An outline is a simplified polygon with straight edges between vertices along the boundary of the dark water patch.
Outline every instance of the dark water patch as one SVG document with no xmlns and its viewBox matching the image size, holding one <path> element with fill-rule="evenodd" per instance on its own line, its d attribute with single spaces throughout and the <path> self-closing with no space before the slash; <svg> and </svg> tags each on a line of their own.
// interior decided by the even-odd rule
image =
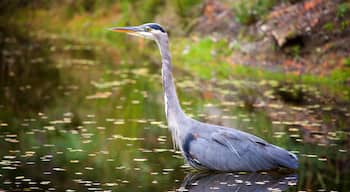
<svg viewBox="0 0 350 192">
<path fill-rule="evenodd" d="M 54 66 L 48 50 L 47 43 L 43 41 L 34 40 L 26 34 L 22 34 L 21 32 L 16 32 L 4 30 L 0 30 L 0 50 L 1 54 L 0 59 L 0 86 L 3 94 L 0 95 L 0 104 L 7 113 L 2 113 L 2 115 L 9 115 L 22 113 L 23 115 L 30 110 L 32 112 L 36 112 L 42 110 L 44 106 L 49 104 L 52 100 L 53 95 L 57 92 L 56 88 L 60 83 L 60 75 L 58 70 Z"/>
</svg>

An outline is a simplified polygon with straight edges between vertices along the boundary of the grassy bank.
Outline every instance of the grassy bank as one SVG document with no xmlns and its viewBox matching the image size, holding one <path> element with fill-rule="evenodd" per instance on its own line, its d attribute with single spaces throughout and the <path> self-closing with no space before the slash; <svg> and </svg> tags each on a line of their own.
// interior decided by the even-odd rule
<svg viewBox="0 0 350 192">
<path fill-rule="evenodd" d="M 85 42 L 93 42 L 102 43 L 110 47 L 117 49 L 121 53 L 127 53 L 131 48 L 141 54 L 146 54 L 151 55 L 152 60 L 158 60 L 159 55 L 157 50 L 150 45 L 142 45 L 150 42 L 133 39 L 133 42 L 139 44 L 139 49 L 135 49 L 137 46 L 126 43 L 126 36 L 113 33 L 105 29 L 112 26 L 119 26 L 132 25 L 159 20 L 165 10 L 168 15 L 174 15 L 173 21 L 168 21 L 168 23 L 162 23 L 171 33 L 171 49 L 175 66 L 188 72 L 199 78 L 206 80 L 213 79 L 230 79 L 239 78 L 256 80 L 258 81 L 264 79 L 293 83 L 328 87 L 336 92 L 340 92 L 344 97 L 349 97 L 349 88 L 345 83 L 350 75 L 350 68 L 345 66 L 344 68 L 335 70 L 326 76 L 289 74 L 278 72 L 273 72 L 262 69 L 244 66 L 237 63 L 230 58 L 231 54 L 236 50 L 230 47 L 230 42 L 224 39 L 218 40 L 211 39 L 210 37 L 200 37 L 193 34 L 186 34 L 181 30 L 186 28 L 185 26 L 192 21 L 194 16 L 199 16 L 195 12 L 200 12 L 200 1 L 177 1 L 165 2 L 153 0 L 143 1 L 142 5 L 136 2 L 122 1 L 115 3 L 112 1 L 95 3 L 91 5 L 75 3 L 69 3 L 55 4 L 48 6 L 29 9 L 28 7 L 21 8 L 14 13 L 7 22 L 20 26 L 26 26 L 25 31 L 29 28 L 34 32 L 48 34 L 56 34 L 67 38 Z M 263 12 L 268 12 L 266 7 Z M 240 17 L 244 18 L 244 12 Z"/>
</svg>

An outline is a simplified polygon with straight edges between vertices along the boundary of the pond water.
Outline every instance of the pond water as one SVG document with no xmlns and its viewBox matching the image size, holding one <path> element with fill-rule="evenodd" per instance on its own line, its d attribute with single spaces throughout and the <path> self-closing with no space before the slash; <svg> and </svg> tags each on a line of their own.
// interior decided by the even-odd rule
<svg viewBox="0 0 350 192">
<path fill-rule="evenodd" d="M 165 120 L 160 72 L 160 65 L 142 54 L 135 43 L 128 46 L 134 46 L 137 53 L 126 53 L 125 49 L 113 49 L 97 44 L 91 44 L 84 42 L 74 42 L 63 37 L 52 35 L 29 35 L 17 34 L 13 32 L 1 32 L 0 48 L 1 52 L 0 103 L 0 190 L 19 191 L 104 191 L 269 191 L 273 190 L 298 191 L 350 191 L 349 128 L 346 119 L 328 116 L 337 127 L 325 135 L 314 133 L 326 138 L 328 142 L 303 142 L 303 132 L 296 129 L 294 124 L 272 121 L 263 110 L 249 110 L 240 104 L 238 91 L 233 88 L 239 84 L 255 84 L 245 80 L 218 82 L 205 82 L 175 69 L 176 84 L 183 107 L 187 114 L 199 120 L 237 128 L 254 134 L 296 153 L 299 157 L 300 168 L 294 173 L 285 174 L 277 173 L 197 173 L 186 165 L 180 153 L 174 150 Z M 348 110 L 344 109 L 343 114 L 349 114 Z"/>
</svg>

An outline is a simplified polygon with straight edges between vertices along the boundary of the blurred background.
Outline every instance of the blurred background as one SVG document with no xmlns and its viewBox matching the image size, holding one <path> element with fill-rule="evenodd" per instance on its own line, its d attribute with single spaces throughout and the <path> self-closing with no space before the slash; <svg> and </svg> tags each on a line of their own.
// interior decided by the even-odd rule
<svg viewBox="0 0 350 192">
<path fill-rule="evenodd" d="M 271 184 L 280 183 L 276 190 L 297 191 L 350 191 L 350 14 L 350 1 L 342 0 L 177 0 L 172 1 L 152 0 L 133 1 L 121 0 L 78 0 L 48 1 L 2 0 L 0 7 L 0 191 L 103 191 L 185 191 L 194 186 L 207 190 L 218 189 L 229 191 L 240 185 L 242 191 L 271 191 Z M 109 27 L 139 25 L 147 22 L 159 22 L 169 34 L 177 89 L 183 108 L 189 116 L 202 121 L 233 127 L 252 133 L 297 154 L 299 158 L 300 167 L 294 176 L 267 173 L 255 175 L 241 172 L 224 176 L 208 175 L 204 181 L 191 175 L 193 171 L 185 164 L 179 152 L 174 149 L 165 119 L 160 71 L 161 65 L 159 52 L 154 42 L 111 32 L 105 29 Z"/>
</svg>

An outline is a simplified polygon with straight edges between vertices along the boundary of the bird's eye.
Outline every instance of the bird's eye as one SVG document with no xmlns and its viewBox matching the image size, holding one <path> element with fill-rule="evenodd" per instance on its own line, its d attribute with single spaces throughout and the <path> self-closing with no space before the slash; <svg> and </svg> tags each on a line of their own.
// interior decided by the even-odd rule
<svg viewBox="0 0 350 192">
<path fill-rule="evenodd" d="M 150 27 L 146 27 L 145 30 L 146 32 L 150 32 L 151 30 L 151 28 Z"/>
</svg>

